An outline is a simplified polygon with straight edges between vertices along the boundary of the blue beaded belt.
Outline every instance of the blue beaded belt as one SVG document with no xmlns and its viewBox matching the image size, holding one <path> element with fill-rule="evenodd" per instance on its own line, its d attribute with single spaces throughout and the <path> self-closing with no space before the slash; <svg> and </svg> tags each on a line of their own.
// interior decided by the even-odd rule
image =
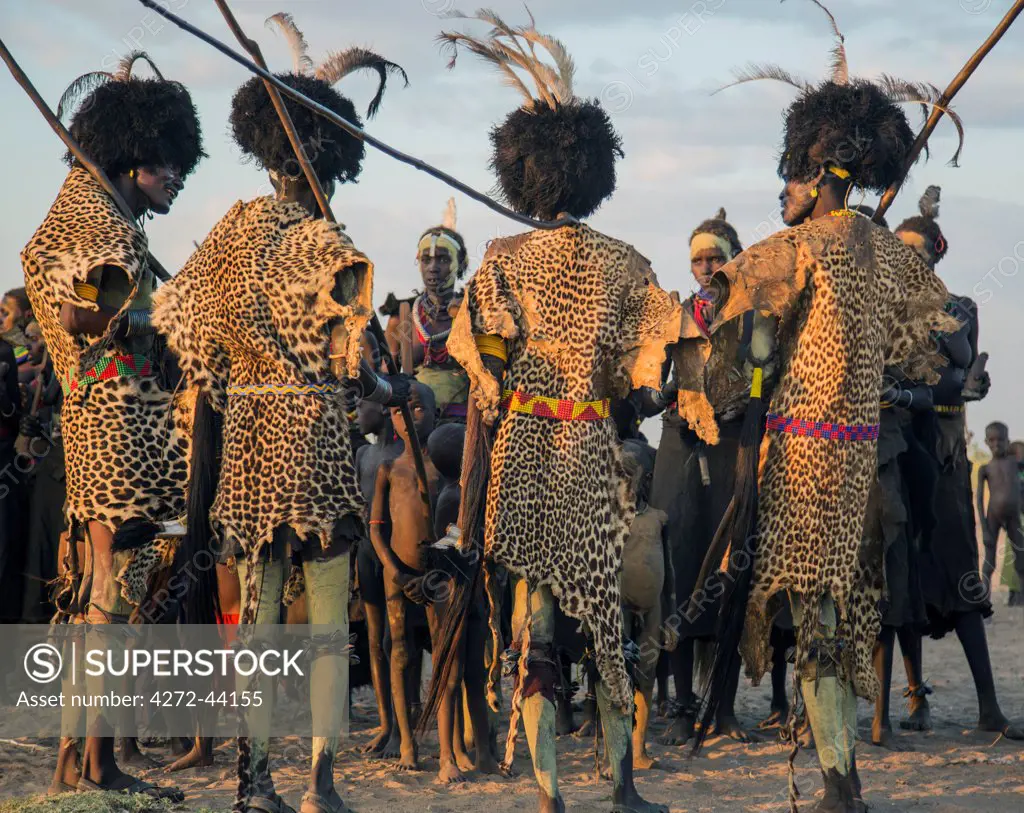
<svg viewBox="0 0 1024 813">
<path fill-rule="evenodd" d="M 856 441 L 877 440 L 879 433 L 879 425 L 848 425 L 831 422 L 812 421 L 787 417 L 776 414 L 768 413 L 766 423 L 766 429 L 797 435 L 817 438 Z"/>
<path fill-rule="evenodd" d="M 290 384 L 237 385 L 227 386 L 227 396 L 293 395 L 316 395 L 325 396 L 342 394 L 343 390 L 339 382 L 324 382 L 320 383 Z"/>
</svg>

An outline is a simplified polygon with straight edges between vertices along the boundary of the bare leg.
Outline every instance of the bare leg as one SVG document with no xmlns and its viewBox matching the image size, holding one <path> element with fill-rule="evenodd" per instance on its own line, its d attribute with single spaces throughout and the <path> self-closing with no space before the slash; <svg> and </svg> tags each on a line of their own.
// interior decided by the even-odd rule
<svg viewBox="0 0 1024 813">
<path fill-rule="evenodd" d="M 1010 723 L 1000 709 L 996 695 L 987 641 L 980 611 L 962 615 L 956 622 L 956 632 L 963 648 L 975 683 L 978 698 L 979 712 L 978 730 L 987 731 L 1001 732 L 1007 739 L 1024 740 L 1024 731 Z"/>
<path fill-rule="evenodd" d="M 467 620 L 466 629 L 463 685 L 465 689 L 466 709 L 472 726 L 473 738 L 475 745 L 475 769 L 484 774 L 501 774 L 498 762 L 491 748 L 489 713 L 486 697 L 487 670 L 484 658 L 471 653 L 482 653 L 486 642 L 491 638 L 486 619 L 487 608 L 484 596 L 482 609 L 483 618 L 471 611 Z"/>
<path fill-rule="evenodd" d="M 694 660 L 694 639 L 682 638 L 671 656 L 671 662 L 676 694 L 675 716 L 665 734 L 660 741 L 662 745 L 684 745 L 693 735 L 696 715 L 692 687 Z"/>
<path fill-rule="evenodd" d="M 386 606 L 381 606 L 364 600 L 363 604 L 367 629 L 371 677 L 376 699 L 380 726 L 378 734 L 363 747 L 363 753 L 379 755 L 385 758 L 395 758 L 399 756 L 392 712 L 392 701 L 390 669 L 384 650 L 384 627 L 386 623 Z"/>
<path fill-rule="evenodd" d="M 983 536 L 984 560 L 982 568 L 982 575 L 985 587 L 985 596 L 991 600 L 991 585 L 997 554 L 998 540 L 1002 524 L 1000 518 L 996 517 L 990 510 L 988 515 L 985 519 L 985 532 Z"/>
<path fill-rule="evenodd" d="M 660 717 L 666 716 L 669 708 L 669 684 L 670 666 L 669 653 L 662 651 L 660 654 L 656 671 L 657 701 L 657 712 Z"/>
<path fill-rule="evenodd" d="M 880 684 L 880 691 L 876 700 L 871 739 L 873 745 L 897 751 L 911 750 L 906 746 L 896 743 L 893 737 L 890 714 L 891 682 L 896 631 L 894 627 L 882 626 L 874 653 L 874 663 Z"/>
<path fill-rule="evenodd" d="M 641 659 L 636 668 L 636 690 L 634 695 L 635 709 L 635 722 L 633 730 L 632 759 L 634 770 L 647 770 L 657 767 L 656 761 L 648 754 L 646 745 L 649 722 L 651 714 L 656 674 L 661 653 L 660 647 L 661 605 L 657 601 L 657 606 L 646 613 L 643 619 L 643 628 L 638 639 Z"/>
<path fill-rule="evenodd" d="M 735 714 L 734 706 L 742 663 L 737 659 L 732 673 L 722 705 L 718 712 L 714 733 L 723 736 L 745 743 L 756 742 L 760 740 L 758 736 L 747 731 L 742 727 Z"/>
<path fill-rule="evenodd" d="M 399 770 L 419 770 L 416 744 L 414 738 L 408 692 L 412 671 L 411 654 L 415 649 L 412 645 L 406 609 L 407 600 L 398 585 L 386 582 L 388 619 L 391 636 L 391 645 L 390 672 L 395 721 L 400 735 L 400 753 Z"/>
<path fill-rule="evenodd" d="M 927 696 L 931 691 L 924 683 L 923 670 L 922 636 L 919 630 L 908 627 L 903 627 L 896 630 L 902 654 L 908 682 L 907 692 L 909 716 L 900 722 L 900 727 L 906 730 L 931 731 L 930 708 Z"/>
<path fill-rule="evenodd" d="M 455 741 L 456 697 L 461 703 L 462 665 L 464 658 L 464 639 L 460 645 L 459 661 L 452 669 L 452 673 L 444 689 L 437 717 L 437 721 L 440 752 L 440 766 L 437 781 L 442 784 L 451 784 L 465 782 L 465 777 L 456 758 Z M 427 614 L 434 643 L 435 657 L 439 650 L 436 639 L 445 610 L 445 604 L 435 603 L 427 606 Z M 469 762 L 468 757 L 464 752 L 459 755 L 464 763 Z M 435 660 L 434 669 L 438 668 Z"/>
<path fill-rule="evenodd" d="M 790 707 L 787 690 L 787 671 L 788 665 L 785 648 L 780 642 L 773 641 L 773 648 L 771 678 L 771 688 L 772 692 L 770 710 L 770 715 L 759 724 L 759 728 L 775 728 L 785 724 L 789 715 Z"/>
</svg>

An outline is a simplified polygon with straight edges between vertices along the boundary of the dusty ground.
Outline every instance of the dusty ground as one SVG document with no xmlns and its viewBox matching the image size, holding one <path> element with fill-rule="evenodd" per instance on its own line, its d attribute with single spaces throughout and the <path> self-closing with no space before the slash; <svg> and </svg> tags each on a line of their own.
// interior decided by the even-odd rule
<svg viewBox="0 0 1024 813">
<path fill-rule="evenodd" d="M 925 672 L 935 690 L 931 703 L 935 730 L 927 735 L 898 732 L 898 744 L 915 747 L 914 753 L 893 753 L 862 744 L 857 754 L 866 796 L 874 811 L 1019 813 L 1024 807 L 1024 747 L 971 729 L 977 711 L 973 684 L 956 637 L 925 642 Z M 335 771 L 343 798 L 359 813 L 458 813 L 483 810 L 493 813 L 535 810 L 535 794 L 525 742 L 521 736 L 516 766 L 520 776 L 510 780 L 476 777 L 453 789 L 435 785 L 436 743 L 429 741 L 422 747 L 424 771 L 399 775 L 391 763 L 363 758 L 355 749 L 367 739 L 375 717 L 369 695 L 361 689 L 354 704 L 352 738 Z M 672 811 L 757 811 L 765 813 L 787 810 L 786 747 L 770 741 L 748 746 L 713 738 L 702 756 L 689 762 L 683 749 L 654 745 L 652 751 L 662 768 L 638 774 L 638 783 L 645 796 L 671 805 Z M 1005 592 L 996 597 L 997 614 L 987 628 L 1003 710 L 1017 722 L 1024 722 L 1024 610 L 1005 608 Z M 559 741 L 559 768 L 564 796 L 570 813 L 609 811 L 609 783 L 594 781 L 593 742 L 564 737 Z M 27 743 L 0 743 L 0 802 L 42 792 L 48 784 L 53 762 L 52 750 Z M 233 750 L 219 749 L 215 767 L 174 776 L 174 781 L 187 792 L 186 808 L 229 809 L 233 794 Z M 309 749 L 298 740 L 280 743 L 284 756 L 277 773 L 278 790 L 296 807 L 301 796 Z M 742 686 L 738 712 L 745 723 L 753 724 L 768 712 L 767 687 L 755 688 Z M 807 808 L 821 785 L 812 753 L 803 752 L 797 761 L 797 779 Z M 902 675 L 896 675 L 893 705 L 894 721 L 902 714 Z M 861 735 L 868 734 L 871 711 L 863 701 L 860 707 Z M 168 781 L 158 769 L 142 773 L 149 780 Z M 655 735 L 665 726 L 657 721 Z"/>
</svg>

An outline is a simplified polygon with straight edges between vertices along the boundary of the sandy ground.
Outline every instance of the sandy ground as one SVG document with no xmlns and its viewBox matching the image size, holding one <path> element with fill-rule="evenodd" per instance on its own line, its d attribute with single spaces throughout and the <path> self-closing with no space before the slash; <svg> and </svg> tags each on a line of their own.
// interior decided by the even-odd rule
<svg viewBox="0 0 1024 813">
<path fill-rule="evenodd" d="M 1014 813 L 1024 809 L 1024 747 L 972 729 L 977 707 L 973 684 L 957 639 L 953 635 L 941 641 L 925 641 L 925 672 L 936 693 L 931 698 L 935 730 L 928 734 L 897 733 L 897 744 L 915 748 L 914 752 L 883 751 L 862 742 L 857 753 L 866 799 L 877 813 L 900 811 Z M 470 775 L 467 783 L 449 789 L 435 784 L 437 740 L 428 739 L 421 749 L 423 771 L 399 774 L 392 763 L 362 757 L 357 747 L 368 739 L 376 720 L 369 690 L 359 689 L 355 696 L 351 738 L 336 767 L 336 781 L 345 800 L 359 813 L 459 813 L 483 810 L 493 813 L 535 810 L 536 799 L 525 739 L 520 737 L 514 780 Z M 748 746 L 722 739 L 711 739 L 701 757 L 688 761 L 686 749 L 653 745 L 651 751 L 661 768 L 638 774 L 638 786 L 647 798 L 669 804 L 673 811 L 787 811 L 786 747 L 771 740 Z M 1005 608 L 1006 592 L 996 595 L 996 615 L 987 627 L 999 694 L 1005 714 L 1024 723 L 1024 610 Z M 564 737 L 558 744 L 561 785 L 569 812 L 610 811 L 609 783 L 595 780 L 593 742 Z M 0 743 L 0 800 L 42 792 L 48 784 L 53 763 L 53 750 L 30 743 Z M 229 809 L 234 789 L 234 750 L 230 746 L 219 749 L 214 767 L 179 774 L 172 778 L 187 794 L 186 808 Z M 278 743 L 277 789 L 294 806 L 300 801 L 309 754 L 307 743 L 294 739 Z M 768 712 L 768 686 L 757 687 L 741 686 L 738 711 L 742 721 L 752 726 Z M 802 752 L 797 762 L 797 781 L 803 794 L 801 806 L 809 809 L 821 785 L 813 753 Z M 900 689 L 905 682 L 897 664 L 893 705 L 893 724 L 905 713 Z M 869 735 L 871 709 L 862 700 L 859 709 L 861 736 Z M 170 778 L 155 769 L 141 772 L 148 780 L 164 782 Z M 655 741 L 666 721 L 656 720 L 653 733 Z M 168 762 L 168 754 L 157 749 L 152 755 Z"/>
</svg>

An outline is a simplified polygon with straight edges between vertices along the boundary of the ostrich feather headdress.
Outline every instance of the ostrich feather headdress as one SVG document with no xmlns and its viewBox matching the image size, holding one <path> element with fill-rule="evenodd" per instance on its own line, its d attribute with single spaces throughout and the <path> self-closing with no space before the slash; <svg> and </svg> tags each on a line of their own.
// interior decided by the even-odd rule
<svg viewBox="0 0 1024 813">
<path fill-rule="evenodd" d="M 534 17 L 527 8 L 530 23 L 518 26 L 508 24 L 492 10 L 483 9 L 470 16 L 454 10 L 445 16 L 451 19 L 476 20 L 490 25 L 490 31 L 482 36 L 446 31 L 438 36 L 443 48 L 450 52 L 449 69 L 455 66 L 460 47 L 472 52 L 501 73 L 503 83 L 519 91 L 523 104 L 491 131 L 492 154 L 491 167 L 498 177 L 498 187 L 504 199 L 515 211 L 542 219 L 554 219 L 563 213 L 583 218 L 593 213 L 615 190 L 615 160 L 623 155 L 620 138 L 597 100 L 580 99 L 574 92 L 575 65 L 563 42 L 537 30 Z"/>
<path fill-rule="evenodd" d="M 70 133 L 88 156 L 113 177 L 143 166 L 171 166 L 187 177 L 205 155 L 202 149 L 202 134 L 197 112 L 188 91 L 180 83 L 166 80 L 147 54 L 136 50 L 122 57 L 112 71 L 93 71 L 77 77 L 62 94 L 57 111 L 58 118 L 68 122 Z M 133 76 L 134 66 L 141 61 L 147 63 L 155 75 L 152 79 Z M 64 160 L 70 165 L 74 165 L 74 156 L 68 151 Z"/>
<path fill-rule="evenodd" d="M 829 77 L 815 85 L 775 65 L 751 65 L 735 73 L 735 80 L 719 90 L 748 82 L 768 79 L 783 82 L 799 89 L 800 95 L 787 111 L 783 151 L 777 171 L 785 180 L 814 178 L 825 166 L 849 171 L 855 184 L 863 188 L 880 192 L 899 179 L 914 139 L 905 115 L 896 105 L 905 103 L 920 105 L 926 117 L 930 108 L 942 109 L 957 129 L 959 143 L 949 164 L 956 166 L 963 146 L 964 130 L 961 118 L 941 102 L 941 91 L 930 83 L 912 82 L 883 74 L 875 81 L 850 77 L 844 37 L 834 16 L 820 0 L 810 0 L 827 15 L 834 35 Z"/>
<path fill-rule="evenodd" d="M 408 76 L 401 66 L 365 48 L 355 47 L 329 53 L 321 63 L 315 64 L 308 54 L 308 43 L 289 13 L 277 13 L 266 19 L 267 26 L 279 30 L 284 36 L 292 56 L 292 72 L 277 74 L 279 79 L 360 127 L 362 122 L 352 102 L 332 87 L 345 77 L 358 71 L 371 71 L 377 74 L 380 83 L 367 108 L 366 116 L 371 119 L 378 112 L 389 78 L 397 75 L 408 85 Z M 232 104 L 231 123 L 234 138 L 243 152 L 269 171 L 293 177 L 300 175 L 297 161 L 261 78 L 254 76 L 237 90 Z M 290 99 L 285 97 L 285 106 L 299 134 L 306 152 L 322 181 L 353 182 L 361 172 L 365 149 L 362 141 Z"/>
</svg>

